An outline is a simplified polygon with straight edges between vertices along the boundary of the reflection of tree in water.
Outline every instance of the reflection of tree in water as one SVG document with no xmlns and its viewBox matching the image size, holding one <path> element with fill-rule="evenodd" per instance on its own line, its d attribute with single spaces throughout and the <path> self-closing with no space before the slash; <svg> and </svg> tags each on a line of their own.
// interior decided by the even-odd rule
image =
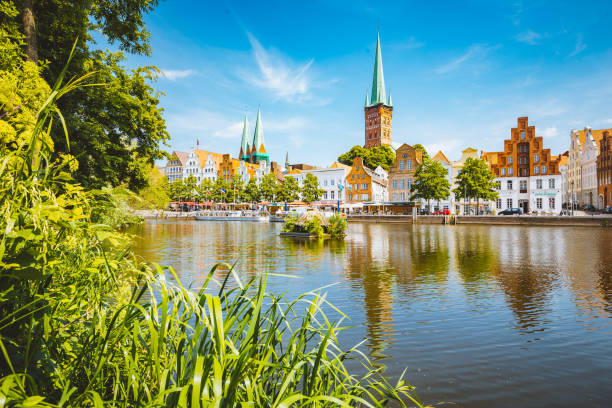
<svg viewBox="0 0 612 408">
<path fill-rule="evenodd" d="M 347 279 L 354 284 L 351 286 L 355 289 L 355 282 L 363 289 L 364 299 L 367 337 L 370 354 L 375 361 L 379 361 L 389 357 L 383 352 L 395 341 L 391 336 L 394 331 L 392 308 L 393 301 L 392 288 L 396 275 L 396 271 L 388 260 L 388 254 L 375 252 L 377 248 L 381 248 L 381 240 L 387 240 L 389 236 L 376 233 L 377 229 L 371 230 L 369 226 L 364 226 L 363 234 L 364 240 L 360 242 L 351 241 L 347 242 Z"/>
<path fill-rule="evenodd" d="M 461 277 L 468 294 L 474 295 L 479 293 L 481 286 L 485 285 L 490 276 L 494 273 L 497 262 L 497 258 L 495 252 L 491 249 L 490 233 L 484 233 L 479 229 L 472 229 L 458 229 L 455 233 L 455 251 L 458 271 Z"/>
<path fill-rule="evenodd" d="M 420 280 L 433 278 L 437 284 L 445 283 L 448 279 L 450 256 L 446 237 L 447 229 L 439 226 L 424 226 L 416 233 L 407 235 L 409 241 L 410 253 L 413 269 L 413 276 Z"/>
</svg>

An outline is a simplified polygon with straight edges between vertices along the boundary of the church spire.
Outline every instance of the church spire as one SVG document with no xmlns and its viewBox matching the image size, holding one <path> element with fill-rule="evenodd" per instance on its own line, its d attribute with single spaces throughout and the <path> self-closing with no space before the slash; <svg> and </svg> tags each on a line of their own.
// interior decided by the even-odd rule
<svg viewBox="0 0 612 408">
<path fill-rule="evenodd" d="M 252 148 L 254 152 L 259 152 L 264 144 L 264 139 L 263 128 L 261 122 L 261 115 L 260 108 L 258 108 L 257 118 L 256 121 Z"/>
<path fill-rule="evenodd" d="M 383 104 L 387 104 L 384 80 L 382 60 L 380 42 L 380 36 L 378 32 L 377 37 L 376 52 L 375 54 L 374 69 L 370 102 L 371 105 Z"/>
<path fill-rule="evenodd" d="M 247 116 L 245 113 L 242 136 L 240 151 L 239 159 L 242 160 L 248 160 L 248 132 L 249 134 L 248 127 L 249 125 Z"/>
<path fill-rule="evenodd" d="M 365 98 L 365 102 L 364 106 L 366 107 L 370 105 L 369 104 L 368 92 L 366 89 Z"/>
</svg>

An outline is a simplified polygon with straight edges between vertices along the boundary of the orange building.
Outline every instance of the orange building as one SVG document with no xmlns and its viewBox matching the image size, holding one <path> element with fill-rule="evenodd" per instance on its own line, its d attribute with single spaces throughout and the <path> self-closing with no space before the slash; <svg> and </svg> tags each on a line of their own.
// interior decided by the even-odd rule
<svg viewBox="0 0 612 408">
<path fill-rule="evenodd" d="M 501 210 L 519 207 L 526 213 L 530 211 L 560 213 L 562 205 L 562 179 L 559 167 L 560 158 L 551 154 L 549 149 L 544 148 L 543 138 L 536 136 L 535 126 L 529 126 L 528 117 L 518 117 L 518 127 L 511 129 L 511 138 L 504 141 L 504 150 L 499 152 L 484 152 L 481 157 L 487 162 L 500 185 L 499 196 L 496 203 L 496 209 Z"/>
<path fill-rule="evenodd" d="M 597 159 L 597 172 L 598 186 L 599 206 L 602 210 L 612 206 L 612 133 L 608 131 L 605 131 L 602 136 L 599 146 L 600 147 Z"/>
<path fill-rule="evenodd" d="M 375 170 L 372 170 L 363 165 L 363 161 L 361 157 L 356 157 L 350 170 L 346 178 L 347 191 L 346 196 L 348 203 L 371 202 L 382 202 L 387 200 L 387 173 L 379 167 Z"/>
</svg>

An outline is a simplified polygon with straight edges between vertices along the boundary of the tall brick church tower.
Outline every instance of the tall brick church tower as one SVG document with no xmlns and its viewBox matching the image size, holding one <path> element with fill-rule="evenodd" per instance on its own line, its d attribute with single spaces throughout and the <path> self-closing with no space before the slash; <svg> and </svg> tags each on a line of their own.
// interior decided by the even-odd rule
<svg viewBox="0 0 612 408">
<path fill-rule="evenodd" d="M 386 145 L 391 146 L 392 142 L 392 116 L 393 110 L 390 92 L 387 100 L 384 81 L 382 60 L 380 44 L 380 37 L 378 34 L 377 39 L 371 95 L 369 100 L 366 92 L 364 111 L 365 115 L 365 142 L 364 147 L 368 148 L 376 146 Z"/>
</svg>

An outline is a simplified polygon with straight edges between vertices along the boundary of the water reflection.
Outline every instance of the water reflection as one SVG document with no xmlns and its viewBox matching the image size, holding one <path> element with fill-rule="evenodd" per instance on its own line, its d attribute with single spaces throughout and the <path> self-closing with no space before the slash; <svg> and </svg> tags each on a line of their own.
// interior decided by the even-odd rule
<svg viewBox="0 0 612 408">
<path fill-rule="evenodd" d="M 294 296 L 324 286 L 329 300 L 350 316 L 353 327 L 344 334 L 351 346 L 365 338 L 368 352 L 378 364 L 385 365 L 390 375 L 398 375 L 408 366 L 410 380 L 421 388 L 421 396 L 442 400 L 460 401 L 462 406 L 566 406 L 578 403 L 576 395 L 568 390 L 578 389 L 596 405 L 611 393 L 606 381 L 612 361 L 609 351 L 612 339 L 612 229 L 578 228 L 455 226 L 350 223 L 347 241 L 296 240 L 278 237 L 280 226 L 276 224 L 160 221 L 146 224 L 140 231 L 135 250 L 145 259 L 173 266 L 184 281 L 201 284 L 216 261 L 237 262 L 240 275 L 245 279 L 265 270 L 284 275 L 268 278 L 269 290 Z M 226 271 L 220 270 L 217 277 L 222 278 Z M 520 394 L 510 391 L 521 388 Z"/>
</svg>

